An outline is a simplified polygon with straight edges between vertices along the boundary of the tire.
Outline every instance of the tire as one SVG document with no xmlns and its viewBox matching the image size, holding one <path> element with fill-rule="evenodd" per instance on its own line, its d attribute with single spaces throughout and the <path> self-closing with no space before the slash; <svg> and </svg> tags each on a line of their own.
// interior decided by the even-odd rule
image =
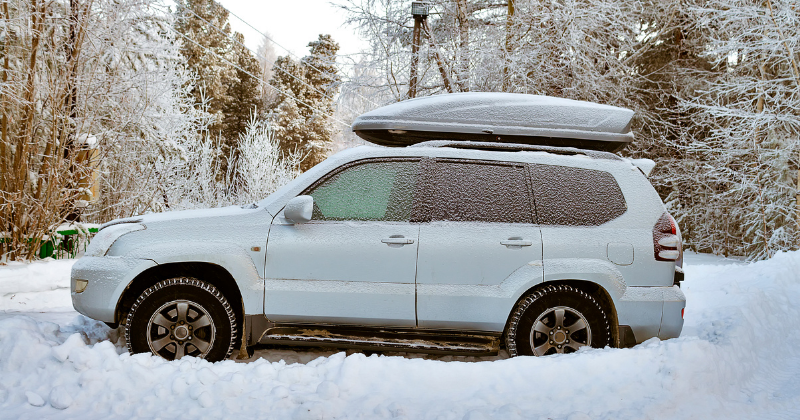
<svg viewBox="0 0 800 420">
<path fill-rule="evenodd" d="M 512 357 L 520 355 L 532 355 L 541 356 L 562 353 L 571 353 L 583 346 L 602 348 L 613 343 L 611 322 L 608 314 L 596 298 L 577 288 L 567 285 L 548 285 L 532 293 L 521 300 L 510 317 L 506 333 L 506 347 Z"/>
<path fill-rule="evenodd" d="M 185 277 L 179 277 L 161 281 L 145 290 L 132 306 L 126 320 L 125 331 L 129 353 L 152 353 L 168 360 L 179 359 L 185 355 L 199 357 L 214 362 L 223 360 L 229 357 L 237 340 L 237 325 L 235 315 L 228 301 L 217 288 L 198 279 Z"/>
</svg>

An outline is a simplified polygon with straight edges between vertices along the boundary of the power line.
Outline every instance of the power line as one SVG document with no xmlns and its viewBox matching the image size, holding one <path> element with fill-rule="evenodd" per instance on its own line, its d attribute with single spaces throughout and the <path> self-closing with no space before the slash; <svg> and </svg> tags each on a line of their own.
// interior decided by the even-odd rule
<svg viewBox="0 0 800 420">
<path fill-rule="evenodd" d="M 166 25 L 177 34 L 193 43 L 207 52 L 212 54 L 219 59 L 227 63 L 246 74 L 280 93 L 289 97 L 313 110 L 319 111 L 319 112 L 337 122 L 349 128 L 350 124 L 344 122 L 335 117 L 331 114 L 313 106 L 286 92 L 278 88 L 259 77 L 254 75 L 240 66 L 221 56 L 212 50 L 200 44 L 179 31 L 171 25 Z"/>
<path fill-rule="evenodd" d="M 289 54 L 294 57 L 299 59 L 299 57 L 286 47 L 285 47 L 274 40 L 273 38 L 262 32 L 230 10 L 218 3 L 220 7 L 221 7 L 225 10 L 231 15 L 235 17 L 249 27 L 258 33 L 265 38 L 269 40 L 274 44 L 285 50 Z M 360 94 L 356 93 L 356 95 L 373 105 L 377 107 L 380 105 L 374 102 Z M 314 66 L 308 63 L 308 66 L 316 70 L 322 74 L 326 74 L 327 73 Z"/>
<path fill-rule="evenodd" d="M 179 3 L 175 3 L 180 7 L 188 11 L 201 20 L 213 28 L 225 37 L 246 49 L 261 59 L 268 60 L 256 51 L 251 50 L 245 45 L 237 40 L 232 36 L 226 33 L 216 25 L 210 22 L 189 8 L 186 7 Z M 274 67 L 293 78 L 302 84 L 334 102 L 337 102 L 334 98 L 330 96 L 299 78 L 290 72 L 275 64 Z M 345 106 L 350 112 L 356 112 L 352 109 Z M 306 63 L 307 66 L 314 67 L 313 65 Z"/>
</svg>

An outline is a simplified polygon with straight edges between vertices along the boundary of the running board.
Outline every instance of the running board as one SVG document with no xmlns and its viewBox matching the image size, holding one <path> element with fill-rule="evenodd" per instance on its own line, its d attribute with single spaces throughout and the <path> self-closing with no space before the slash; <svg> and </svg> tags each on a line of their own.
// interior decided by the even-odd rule
<svg viewBox="0 0 800 420">
<path fill-rule="evenodd" d="M 499 350 L 499 337 L 490 335 L 443 333 L 439 332 L 407 330 L 389 331 L 382 329 L 343 327 L 322 327 L 310 326 L 277 326 L 267 329 L 258 341 L 261 344 L 276 345 L 315 346 L 347 348 L 376 351 L 391 351 L 438 354 L 455 354 L 477 356 L 496 355 Z"/>
</svg>

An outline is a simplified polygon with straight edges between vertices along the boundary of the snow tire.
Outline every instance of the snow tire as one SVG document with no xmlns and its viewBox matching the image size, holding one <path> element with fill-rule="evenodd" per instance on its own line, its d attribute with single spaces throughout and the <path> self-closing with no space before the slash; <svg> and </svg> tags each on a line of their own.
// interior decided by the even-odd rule
<svg viewBox="0 0 800 420">
<path fill-rule="evenodd" d="M 150 326 L 160 311 L 167 315 L 171 305 L 189 305 L 196 321 L 203 317 L 206 330 L 205 342 L 210 346 L 204 352 L 197 346 L 183 345 L 191 342 L 185 339 L 192 339 L 191 333 L 181 341 L 181 348 L 196 350 L 184 354 L 200 356 L 211 362 L 224 360 L 229 357 L 238 341 L 236 317 L 227 299 L 216 287 L 195 278 L 179 277 L 161 281 L 145 290 L 132 305 L 125 322 L 125 335 L 128 349 L 131 354 L 142 353 L 154 353 L 169 360 L 180 358 L 177 348 L 178 340 L 171 339 L 174 356 L 170 359 L 169 354 L 155 353 L 152 346 L 153 339 L 148 337 Z M 179 322 L 180 311 L 172 322 L 188 325 L 192 322 Z M 174 336 L 165 328 L 169 334 L 167 338 Z"/>
<path fill-rule="evenodd" d="M 548 285 L 535 291 L 521 299 L 516 308 L 509 318 L 505 336 L 505 342 L 508 353 L 512 357 L 523 355 L 536 355 L 533 346 L 533 329 L 539 318 L 551 311 L 561 310 L 562 317 L 565 310 L 571 313 L 575 320 L 584 319 L 587 325 L 590 346 L 597 348 L 613 345 L 612 323 L 606 310 L 595 297 L 575 287 L 568 285 L 560 284 L 558 285 Z M 557 353 L 566 352 L 566 347 L 559 346 Z"/>
</svg>

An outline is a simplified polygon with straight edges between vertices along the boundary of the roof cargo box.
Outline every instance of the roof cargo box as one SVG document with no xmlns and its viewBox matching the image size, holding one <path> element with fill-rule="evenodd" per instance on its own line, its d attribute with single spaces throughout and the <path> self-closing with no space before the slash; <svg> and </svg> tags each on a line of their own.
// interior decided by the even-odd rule
<svg viewBox="0 0 800 420">
<path fill-rule="evenodd" d="M 628 109 L 588 102 L 534 95 L 506 93 L 469 92 L 465 93 L 444 94 L 408 100 L 388 105 L 363 114 L 356 118 L 352 126 L 353 131 L 363 139 L 379 145 L 401 147 L 431 140 L 463 140 L 575 147 L 585 149 L 608 151 L 619 151 L 633 141 L 630 125 L 634 112 Z"/>
</svg>

